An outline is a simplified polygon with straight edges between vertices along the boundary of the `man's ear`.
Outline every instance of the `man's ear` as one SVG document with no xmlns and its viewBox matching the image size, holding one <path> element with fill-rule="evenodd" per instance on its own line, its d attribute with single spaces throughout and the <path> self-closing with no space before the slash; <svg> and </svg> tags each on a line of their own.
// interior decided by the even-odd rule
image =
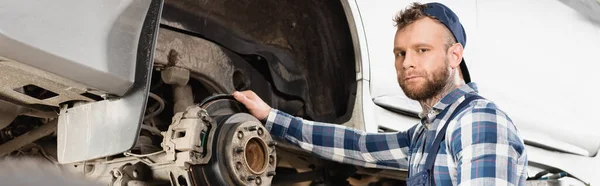
<svg viewBox="0 0 600 186">
<path fill-rule="evenodd" d="M 455 68 L 459 68 L 459 66 L 462 60 L 463 56 L 463 48 L 462 44 L 459 43 L 455 43 L 450 47 L 448 51 L 449 57 L 450 67 Z"/>
</svg>

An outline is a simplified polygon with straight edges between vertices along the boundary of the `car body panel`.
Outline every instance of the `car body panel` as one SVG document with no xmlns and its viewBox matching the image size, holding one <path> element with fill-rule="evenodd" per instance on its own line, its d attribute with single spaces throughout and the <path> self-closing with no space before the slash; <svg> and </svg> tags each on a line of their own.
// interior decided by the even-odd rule
<svg viewBox="0 0 600 186">
<path fill-rule="evenodd" d="M 589 115 L 598 111 L 597 106 L 600 102 L 593 94 L 593 80 L 600 79 L 600 74 L 595 73 L 596 69 L 591 67 L 600 49 L 600 25 L 578 11 L 559 1 L 540 2 L 535 0 L 517 1 L 443 1 L 459 15 L 467 34 L 467 44 L 464 55 L 473 80 L 477 83 L 481 94 L 494 102 L 510 116 L 526 141 L 528 147 L 533 153 L 528 159 L 533 162 L 542 162 L 544 165 L 570 171 L 587 181 L 591 181 L 599 160 L 593 157 L 597 152 L 600 145 L 600 136 L 597 132 L 597 119 Z M 392 19 L 396 13 L 409 5 L 411 1 L 377 1 L 357 0 L 367 36 L 371 70 L 371 93 L 374 101 L 387 103 L 414 114 L 420 112 L 419 104 L 407 98 L 397 84 L 392 51 L 395 29 Z M 376 107 L 376 125 L 395 130 L 405 130 L 417 123 L 418 119 L 404 116 L 385 109 L 386 105 Z M 548 147 L 553 150 L 548 156 L 542 156 L 548 151 L 541 147 Z"/>
<path fill-rule="evenodd" d="M 90 89 L 97 89 L 110 94 L 122 96 L 130 89 L 134 81 L 136 53 L 141 29 L 150 1 L 144 0 L 114 0 L 92 1 L 66 0 L 56 1 L 34 0 L 22 0 L 18 1 L 0 1 L 0 50 L 0 55 L 5 57 L 67 78 L 88 85 Z"/>
<path fill-rule="evenodd" d="M 356 1 L 350 0 L 348 1 L 344 0 L 341 1 L 345 11 L 345 13 L 349 23 L 351 35 L 353 40 L 355 58 L 357 87 L 355 104 L 351 119 L 343 124 L 354 128 L 366 131 L 373 132 L 377 131 L 377 125 L 365 125 L 369 123 L 375 123 L 375 113 L 372 111 L 375 106 L 371 100 L 370 89 L 370 72 L 368 46 L 359 8 Z"/>
<path fill-rule="evenodd" d="M 140 31 L 139 44 L 135 52 L 136 66 L 135 80 L 132 88 L 124 96 L 81 105 L 77 105 L 71 108 L 62 108 L 58 119 L 57 144 L 58 161 L 61 163 L 68 163 L 77 162 L 119 154 L 132 148 L 135 144 L 139 135 L 149 93 L 154 61 L 154 55 L 155 45 L 158 35 L 159 23 L 163 4 L 163 0 L 152 0 L 146 9 L 137 9 L 146 11 L 143 22 L 143 26 Z"/>
</svg>

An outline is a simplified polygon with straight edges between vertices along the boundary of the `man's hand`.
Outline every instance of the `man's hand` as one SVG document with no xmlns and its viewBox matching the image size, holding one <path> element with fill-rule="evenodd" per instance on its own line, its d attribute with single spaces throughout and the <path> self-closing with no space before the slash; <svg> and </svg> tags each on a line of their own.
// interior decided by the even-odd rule
<svg viewBox="0 0 600 186">
<path fill-rule="evenodd" d="M 234 92 L 233 95 L 236 100 L 240 102 L 248 109 L 250 113 L 258 119 L 261 120 L 265 120 L 267 117 L 271 109 L 271 107 L 264 102 L 257 94 L 250 90 L 246 90 L 248 91 L 237 92 L 239 91 Z"/>
</svg>

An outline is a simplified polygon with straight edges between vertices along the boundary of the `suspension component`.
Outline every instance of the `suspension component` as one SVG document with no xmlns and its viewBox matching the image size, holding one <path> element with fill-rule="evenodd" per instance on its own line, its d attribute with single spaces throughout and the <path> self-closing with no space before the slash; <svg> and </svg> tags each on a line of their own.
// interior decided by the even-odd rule
<svg viewBox="0 0 600 186">
<path fill-rule="evenodd" d="M 197 106 L 191 106 L 193 107 L 188 107 L 186 111 L 175 114 L 172 123 L 164 134 L 164 138 L 161 145 L 166 153 L 167 155 L 167 160 L 174 161 L 178 166 L 187 168 L 190 165 L 207 164 L 212 155 L 211 148 L 205 147 L 205 144 L 210 144 L 213 142 L 212 137 L 215 131 L 213 125 L 214 121 L 208 115 L 205 110 Z"/>
<path fill-rule="evenodd" d="M 135 184 L 144 185 L 151 183 L 169 183 L 176 186 L 189 185 L 231 186 L 236 185 L 270 185 L 275 174 L 276 160 L 275 143 L 266 129 L 256 118 L 246 112 L 245 107 L 230 97 L 221 95 L 210 98 L 200 104 L 187 107 L 184 111 L 175 114 L 167 131 L 161 132 L 163 138 L 161 151 L 144 151 L 140 154 L 129 152 L 124 153 L 125 157 L 121 157 L 110 160 L 100 159 L 66 165 L 67 169 L 76 172 L 83 172 L 87 177 L 91 177 L 120 186 Z M 140 141 L 147 140 L 152 144 L 150 139 L 140 138 Z"/>
</svg>

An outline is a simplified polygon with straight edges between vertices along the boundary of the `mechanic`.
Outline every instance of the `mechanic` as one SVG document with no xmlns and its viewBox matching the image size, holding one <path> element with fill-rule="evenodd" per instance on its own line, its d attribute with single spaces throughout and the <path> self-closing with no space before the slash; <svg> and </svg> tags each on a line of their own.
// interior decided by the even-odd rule
<svg viewBox="0 0 600 186">
<path fill-rule="evenodd" d="M 511 119 L 492 102 L 479 96 L 476 84 L 470 81 L 470 76 L 463 58 L 463 49 L 466 44 L 466 33 L 457 16 L 451 9 L 441 3 L 414 3 L 397 15 L 395 19 L 397 30 L 394 41 L 395 65 L 398 83 L 407 97 L 419 102 L 423 110 L 420 114 L 421 122 L 408 130 L 394 133 L 367 133 L 339 125 L 315 122 L 292 116 L 272 108 L 263 101 L 253 91 L 234 92 L 233 96 L 248 108 L 251 114 L 265 122 L 266 127 L 272 135 L 282 138 L 326 159 L 368 167 L 387 168 L 402 168 L 410 170 L 407 185 L 525 185 L 526 176 L 527 157 L 523 141 Z"/>
</svg>

